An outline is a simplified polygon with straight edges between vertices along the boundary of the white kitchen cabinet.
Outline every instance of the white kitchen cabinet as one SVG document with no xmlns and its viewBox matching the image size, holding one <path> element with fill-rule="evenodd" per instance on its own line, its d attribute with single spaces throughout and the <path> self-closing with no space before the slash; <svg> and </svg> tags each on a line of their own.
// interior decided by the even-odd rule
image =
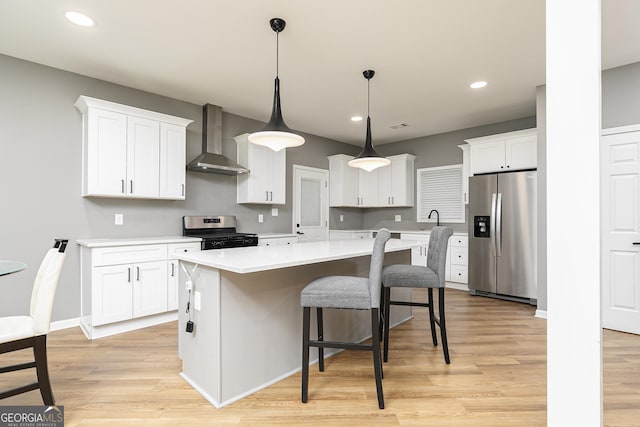
<svg viewBox="0 0 640 427">
<path fill-rule="evenodd" d="M 341 154 L 329 156 L 329 171 L 330 175 L 329 184 L 329 201 L 330 207 L 354 207 L 359 205 L 358 191 L 359 169 L 350 167 L 347 162 L 354 157 Z"/>
<path fill-rule="evenodd" d="M 93 339 L 173 320 L 176 318 L 179 262 L 174 258 L 177 252 L 201 250 L 199 239 L 177 238 L 150 238 L 115 240 L 104 239 L 77 241 L 81 246 L 80 256 L 81 272 L 81 328 L 88 338 Z"/>
<path fill-rule="evenodd" d="M 237 203 L 274 204 L 286 204 L 286 150 L 274 151 L 269 148 L 250 143 L 248 139 L 249 133 L 234 137 L 237 144 L 237 162 L 247 167 L 251 173 L 237 175 Z"/>
<path fill-rule="evenodd" d="M 414 206 L 414 162 L 415 156 L 408 154 L 397 155 L 388 157 L 391 161 L 390 165 L 368 172 L 362 169 L 349 167 L 348 162 L 354 157 L 342 154 L 329 156 L 330 184 L 330 207 L 383 207 Z"/>
<path fill-rule="evenodd" d="M 329 240 L 347 240 L 366 239 L 374 237 L 372 231 L 364 231 L 342 230 L 329 230 Z"/>
<path fill-rule="evenodd" d="M 379 175 L 378 180 L 379 185 L 378 190 L 378 204 L 381 206 L 414 206 L 414 170 L 415 156 L 408 154 L 402 154 L 386 157 L 391 161 L 390 165 L 376 169 Z"/>
<path fill-rule="evenodd" d="M 537 131 L 536 128 L 465 140 L 470 145 L 470 156 L 471 174 L 509 171 L 536 168 L 537 166 Z"/>
<path fill-rule="evenodd" d="M 277 235 L 262 236 L 258 235 L 258 246 L 288 245 L 293 244 L 298 242 L 297 236 L 282 235 L 284 236 Z"/>
<path fill-rule="evenodd" d="M 468 284 L 468 236 L 465 234 L 459 234 L 455 233 L 449 240 L 449 248 L 448 252 L 449 256 L 449 281 L 460 283 Z"/>
<path fill-rule="evenodd" d="M 184 127 L 167 123 L 160 123 L 160 152 L 159 156 L 160 166 L 160 198 L 167 199 L 184 199 L 186 187 L 186 169 L 184 163 L 175 159 L 186 159 L 186 135 Z"/>
<path fill-rule="evenodd" d="M 363 207 L 375 207 L 380 205 L 379 196 L 379 174 L 381 167 L 372 171 L 367 171 L 358 167 L 358 192 L 357 196 L 358 202 L 358 206 Z"/>
<path fill-rule="evenodd" d="M 178 253 L 201 251 L 201 242 L 188 242 L 186 243 L 170 243 L 167 247 L 167 269 L 167 310 L 170 311 L 178 309 L 178 281 L 179 273 L 178 269 L 180 268 L 179 261 L 174 257 Z"/>
<path fill-rule="evenodd" d="M 177 199 L 184 199 L 184 180 L 186 153 L 186 126 L 193 121 L 177 117 L 84 96 L 80 96 L 74 105 L 83 113 L 82 152 L 83 175 L 82 188 L 82 196 L 138 198 L 156 199 L 160 198 Z"/>
<path fill-rule="evenodd" d="M 471 166 L 469 146 L 468 144 L 458 145 L 458 147 L 463 151 L 462 176 L 462 186 L 463 200 L 465 204 L 469 204 L 469 178 L 471 175 Z"/>
</svg>

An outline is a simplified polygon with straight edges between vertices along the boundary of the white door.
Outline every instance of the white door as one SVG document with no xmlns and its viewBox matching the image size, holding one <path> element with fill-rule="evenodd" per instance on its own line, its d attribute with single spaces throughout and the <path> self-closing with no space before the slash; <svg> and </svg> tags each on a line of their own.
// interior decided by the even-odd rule
<svg viewBox="0 0 640 427">
<path fill-rule="evenodd" d="M 601 211 L 602 245 L 601 250 L 602 324 L 604 328 L 640 334 L 640 171 L 640 131 L 603 136 L 601 144 Z"/>
<path fill-rule="evenodd" d="M 328 203 L 328 171 L 320 169 L 297 165 L 293 165 L 293 232 L 298 234 L 298 242 L 328 240 L 328 214 L 329 210 Z"/>
</svg>

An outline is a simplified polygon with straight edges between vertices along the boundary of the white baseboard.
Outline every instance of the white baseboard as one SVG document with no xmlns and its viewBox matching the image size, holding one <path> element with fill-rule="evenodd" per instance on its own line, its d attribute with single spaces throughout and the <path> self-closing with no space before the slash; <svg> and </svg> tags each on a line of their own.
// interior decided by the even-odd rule
<svg viewBox="0 0 640 427">
<path fill-rule="evenodd" d="M 536 317 L 544 319 L 547 319 L 547 311 L 545 310 L 536 310 L 535 314 L 535 318 Z"/>
<path fill-rule="evenodd" d="M 446 282 L 445 285 L 446 288 L 450 288 L 464 291 L 468 292 L 469 289 L 467 284 L 454 282 Z"/>
<path fill-rule="evenodd" d="M 108 324 L 96 326 L 92 326 L 84 323 L 80 323 L 81 328 L 86 337 L 91 340 L 96 339 L 131 331 L 157 325 L 164 323 L 178 320 L 178 315 L 177 311 L 172 311 L 134 319 Z"/>
<path fill-rule="evenodd" d="M 80 318 L 78 317 L 79 318 L 75 318 L 63 320 L 59 321 L 51 322 L 50 326 L 50 330 L 53 331 L 61 330 L 76 327 L 80 325 Z"/>
</svg>

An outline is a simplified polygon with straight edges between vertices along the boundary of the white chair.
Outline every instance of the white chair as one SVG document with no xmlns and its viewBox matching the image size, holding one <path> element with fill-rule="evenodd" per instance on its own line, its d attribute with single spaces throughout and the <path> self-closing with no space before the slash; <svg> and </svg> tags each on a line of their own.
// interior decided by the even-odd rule
<svg viewBox="0 0 640 427">
<path fill-rule="evenodd" d="M 12 389 L 0 393 L 0 400 L 30 391 L 39 389 L 44 403 L 50 406 L 55 404 L 48 373 L 46 340 L 50 327 L 50 320 L 55 292 L 65 256 L 65 250 L 69 240 L 56 238 L 54 247 L 47 252 L 35 277 L 32 293 L 29 316 L 13 316 L 0 318 L 0 354 L 11 352 L 28 348 L 33 348 L 35 361 L 2 367 L 0 367 L 0 373 L 10 372 L 32 368 L 36 368 L 37 382 Z"/>
</svg>

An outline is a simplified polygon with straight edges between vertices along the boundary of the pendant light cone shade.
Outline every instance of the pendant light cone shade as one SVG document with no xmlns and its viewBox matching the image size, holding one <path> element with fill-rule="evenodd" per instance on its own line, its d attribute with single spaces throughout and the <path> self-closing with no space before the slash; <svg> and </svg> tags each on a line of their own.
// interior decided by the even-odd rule
<svg viewBox="0 0 640 427">
<path fill-rule="evenodd" d="M 280 83 L 278 75 L 278 55 L 277 53 L 276 63 L 276 74 L 272 112 L 269 122 L 259 131 L 249 135 L 248 140 L 252 143 L 258 145 L 265 146 L 275 151 L 279 151 L 285 148 L 292 147 L 296 147 L 302 145 L 305 141 L 303 137 L 293 132 L 286 124 L 283 119 L 282 114 L 280 96 Z M 270 22 L 271 27 L 276 34 L 277 40 L 277 51 L 278 53 L 278 34 L 285 29 L 286 22 L 280 18 L 273 18 Z"/>
<path fill-rule="evenodd" d="M 367 70 L 362 73 L 368 82 L 368 108 L 367 121 L 365 145 L 360 154 L 356 157 L 348 162 L 349 166 L 363 169 L 370 172 L 379 167 L 387 166 L 392 162 L 388 159 L 380 156 L 373 147 L 371 132 L 371 122 L 369 114 L 369 83 L 371 78 L 375 75 L 375 71 L 371 70 Z"/>
</svg>

